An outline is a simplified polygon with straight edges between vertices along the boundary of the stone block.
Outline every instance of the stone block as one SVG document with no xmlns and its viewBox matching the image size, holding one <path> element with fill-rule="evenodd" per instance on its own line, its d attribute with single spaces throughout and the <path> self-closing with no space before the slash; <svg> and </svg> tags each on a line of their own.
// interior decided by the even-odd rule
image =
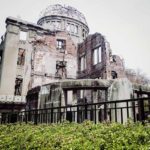
<svg viewBox="0 0 150 150">
<path fill-rule="evenodd" d="M 14 96 L 12 95 L 7 95 L 7 97 L 6 101 L 9 102 L 13 102 L 13 100 Z"/>
<path fill-rule="evenodd" d="M 6 101 L 6 95 L 0 95 L 0 101 Z"/>
</svg>

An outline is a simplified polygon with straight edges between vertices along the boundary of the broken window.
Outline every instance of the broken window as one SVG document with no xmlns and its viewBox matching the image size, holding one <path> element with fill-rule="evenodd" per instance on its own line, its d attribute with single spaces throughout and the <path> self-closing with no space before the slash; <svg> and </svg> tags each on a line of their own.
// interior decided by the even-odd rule
<svg viewBox="0 0 150 150">
<path fill-rule="evenodd" d="M 97 47 L 99 48 L 94 49 L 93 54 L 93 62 L 95 66 L 96 64 L 101 62 L 101 47 Z"/>
<path fill-rule="evenodd" d="M 118 77 L 116 72 L 115 71 L 111 71 L 111 73 L 112 79 L 116 79 Z"/>
<path fill-rule="evenodd" d="M 27 35 L 27 33 L 23 31 L 20 31 L 20 40 L 26 41 Z"/>
<path fill-rule="evenodd" d="M 56 70 L 55 77 L 58 78 L 67 78 L 67 72 L 66 68 L 67 66 L 67 62 L 65 61 L 56 61 Z"/>
<path fill-rule="evenodd" d="M 25 62 L 25 50 L 20 48 L 18 52 L 18 56 L 17 65 L 23 66 Z"/>
<path fill-rule="evenodd" d="M 21 78 L 16 78 L 15 83 L 15 91 L 14 95 L 21 95 L 22 91 L 22 87 L 23 79 Z"/>
<path fill-rule="evenodd" d="M 85 55 L 81 57 L 80 60 L 80 70 L 82 71 L 86 69 L 86 56 Z"/>
<path fill-rule="evenodd" d="M 61 39 L 58 39 L 57 42 L 57 49 L 61 50 L 61 49 L 65 50 L 66 48 L 66 41 Z"/>
</svg>

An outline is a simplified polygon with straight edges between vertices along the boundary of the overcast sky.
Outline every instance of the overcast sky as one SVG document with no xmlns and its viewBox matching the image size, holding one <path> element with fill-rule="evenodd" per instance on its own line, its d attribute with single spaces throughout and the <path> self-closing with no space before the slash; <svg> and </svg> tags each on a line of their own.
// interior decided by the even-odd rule
<svg viewBox="0 0 150 150">
<path fill-rule="evenodd" d="M 39 17 L 40 12 L 44 9 L 49 5 L 54 4 L 65 4 L 74 7 L 84 14 L 90 29 L 90 33 L 100 32 L 104 35 L 109 42 L 112 50 L 113 54 L 117 54 L 124 58 L 125 64 L 126 67 L 135 69 L 139 69 L 149 77 L 150 77 L 150 17 L 150 0 L 0 0 L 0 37 L 5 33 L 5 21 L 6 17 L 10 16 L 17 17 L 21 17 L 21 19 L 31 22 L 36 23 Z"/>
</svg>

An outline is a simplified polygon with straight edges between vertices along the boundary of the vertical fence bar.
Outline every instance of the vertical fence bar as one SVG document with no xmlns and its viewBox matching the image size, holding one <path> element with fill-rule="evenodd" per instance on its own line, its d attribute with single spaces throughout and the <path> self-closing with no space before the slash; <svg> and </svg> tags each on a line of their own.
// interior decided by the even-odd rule
<svg viewBox="0 0 150 150">
<path fill-rule="evenodd" d="M 90 106 L 90 120 L 93 121 L 93 108 L 94 107 Z"/>
<path fill-rule="evenodd" d="M 121 123 L 123 123 L 123 108 L 121 108 Z"/>
<path fill-rule="evenodd" d="M 140 114 L 139 118 L 140 116 L 140 121 L 144 124 L 145 117 L 144 106 L 144 100 L 142 98 L 140 101 L 139 99 L 139 105 L 140 109 L 139 116 Z"/>
<path fill-rule="evenodd" d="M 37 125 L 37 121 L 38 117 L 37 114 L 38 116 L 37 112 L 38 113 L 36 109 L 35 111 L 34 120 L 34 124 Z"/>
<path fill-rule="evenodd" d="M 109 116 L 110 122 L 112 121 L 111 114 L 112 116 L 111 109 L 111 107 L 109 111 L 111 112 L 109 112 Z"/>
<path fill-rule="evenodd" d="M 27 125 L 28 120 L 27 122 L 27 111 L 25 111 L 25 122 Z"/>
<path fill-rule="evenodd" d="M 61 116 L 62 118 L 61 108 L 60 106 L 59 111 L 59 120 L 61 124 L 61 118 L 62 120 Z"/>
<path fill-rule="evenodd" d="M 129 117 L 129 106 L 128 101 L 126 102 L 127 108 L 127 120 Z"/>
<path fill-rule="evenodd" d="M 48 110 L 46 108 L 46 112 L 45 123 L 48 123 L 48 113 L 47 112 Z"/>
<path fill-rule="evenodd" d="M 51 109 L 51 123 L 53 123 L 53 104 L 52 102 Z"/>
<path fill-rule="evenodd" d="M 99 122 L 102 122 L 102 109 L 100 109 L 99 112 Z"/>
<path fill-rule="evenodd" d="M 94 105 L 94 110 L 95 118 L 94 116 L 95 120 L 95 125 L 97 121 L 97 117 L 96 112 L 97 114 L 96 109 L 96 105 Z"/>
<path fill-rule="evenodd" d="M 79 123 L 79 106 L 77 104 L 77 123 Z"/>
<path fill-rule="evenodd" d="M 136 112 L 135 103 L 136 102 L 132 102 L 133 114 L 133 119 L 135 123 L 136 121 L 136 117 L 135 112 L 136 114 L 135 110 Z"/>
<path fill-rule="evenodd" d="M 104 105 L 104 120 L 107 120 L 107 107 L 105 102 Z"/>
<path fill-rule="evenodd" d="M 41 123 L 41 111 L 39 111 L 39 123 Z"/>
<path fill-rule="evenodd" d="M 117 122 L 117 105 L 115 101 L 115 122 Z"/>
<path fill-rule="evenodd" d="M 87 119 L 87 104 L 85 104 L 85 119 Z"/>
<path fill-rule="evenodd" d="M 73 121 L 75 122 L 76 109 L 76 107 L 73 107 Z"/>
</svg>

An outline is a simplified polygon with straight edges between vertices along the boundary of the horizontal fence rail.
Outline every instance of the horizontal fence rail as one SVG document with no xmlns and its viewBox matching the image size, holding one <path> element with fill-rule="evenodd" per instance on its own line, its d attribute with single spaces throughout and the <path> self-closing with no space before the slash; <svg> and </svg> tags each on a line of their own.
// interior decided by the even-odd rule
<svg viewBox="0 0 150 150">
<path fill-rule="evenodd" d="M 133 120 L 134 122 L 139 121 L 144 122 L 145 121 L 149 122 L 150 118 L 150 98 L 142 98 L 138 99 L 131 99 L 112 101 L 103 102 L 95 103 L 87 103 L 75 105 L 57 107 L 53 107 L 44 109 L 37 109 L 25 111 L 17 112 L 2 113 L 0 117 L 0 120 L 1 124 L 19 122 L 26 122 L 24 123 L 33 122 L 34 124 L 45 123 L 49 124 L 52 123 L 60 123 L 66 120 L 73 122 L 81 123 L 85 120 L 90 120 L 96 123 L 101 122 L 107 121 L 108 122 L 114 122 L 125 123 L 129 119 Z"/>
</svg>

